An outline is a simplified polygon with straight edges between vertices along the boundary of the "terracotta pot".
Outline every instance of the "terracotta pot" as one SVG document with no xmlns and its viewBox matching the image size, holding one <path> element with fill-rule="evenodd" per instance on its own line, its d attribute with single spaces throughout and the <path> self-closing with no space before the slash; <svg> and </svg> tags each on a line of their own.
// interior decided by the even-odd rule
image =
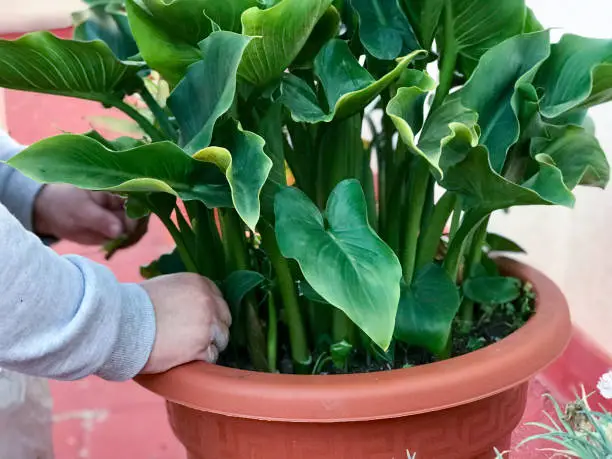
<svg viewBox="0 0 612 459">
<path fill-rule="evenodd" d="M 250 372 L 197 363 L 184 366 L 162 375 L 142 377 L 137 382 L 168 400 L 168 414 L 175 434 L 186 448 L 191 459 L 405 459 L 408 451 L 419 459 L 492 459 L 494 446 L 503 451 L 509 447 L 511 434 L 523 416 L 529 379 L 558 357 L 568 343 L 571 327 L 567 303 L 558 288 L 542 274 L 518 262 L 503 260 L 499 263 L 505 273 L 532 282 L 537 294 L 537 313 L 524 327 L 500 342 L 470 354 L 438 363 L 407 369 L 356 375 L 322 376 L 276 375 Z"/>
</svg>

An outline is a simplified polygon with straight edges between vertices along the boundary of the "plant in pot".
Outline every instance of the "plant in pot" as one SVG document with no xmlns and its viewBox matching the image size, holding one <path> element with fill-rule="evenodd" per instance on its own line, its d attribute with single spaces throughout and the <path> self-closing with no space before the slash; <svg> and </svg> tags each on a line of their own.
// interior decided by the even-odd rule
<svg viewBox="0 0 612 459">
<path fill-rule="evenodd" d="M 108 140 L 95 131 L 80 135 L 64 134 L 35 143 L 8 163 L 41 182 L 63 182 L 94 190 L 107 190 L 125 195 L 133 218 L 156 214 L 176 241 L 176 250 L 142 269 L 148 277 L 185 269 L 212 278 L 223 288 L 234 318 L 231 345 L 217 366 L 195 363 L 138 381 L 167 399 L 171 425 L 192 458 L 402 458 L 407 450 L 427 458 L 487 458 L 508 447 L 510 435 L 523 413 L 528 379 L 561 354 L 571 332 L 567 306 L 559 290 L 541 274 L 516 262 L 495 258 L 495 253 L 521 250 L 510 241 L 486 231 L 492 212 L 520 205 L 574 205 L 572 189 L 579 185 L 606 186 L 610 169 L 586 113 L 589 107 L 612 99 L 612 42 L 567 35 L 555 44 L 522 0 L 265 0 L 89 1 L 89 10 L 76 15 L 75 42 L 40 32 L 0 43 L 0 87 L 90 99 L 125 112 L 141 135 Z"/>
</svg>

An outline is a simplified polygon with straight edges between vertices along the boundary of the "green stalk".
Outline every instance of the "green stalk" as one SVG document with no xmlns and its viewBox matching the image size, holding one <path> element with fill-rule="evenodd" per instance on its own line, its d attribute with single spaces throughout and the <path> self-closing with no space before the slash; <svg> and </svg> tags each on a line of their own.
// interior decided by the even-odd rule
<svg viewBox="0 0 612 459">
<path fill-rule="evenodd" d="M 153 142 L 158 142 L 168 140 L 170 140 L 143 115 L 135 108 L 124 102 L 123 101 L 113 100 L 111 105 L 123 112 L 135 121 L 136 121 L 146 134 L 150 137 Z"/>
<path fill-rule="evenodd" d="M 475 275 L 476 269 L 480 262 L 482 257 L 483 246 L 486 240 L 489 217 L 487 217 L 477 226 L 471 239 L 472 240 L 466 261 L 464 276 L 464 280 Z M 466 330 L 470 330 L 473 324 L 474 308 L 474 302 L 464 297 L 460 310 L 460 314 L 463 323 L 462 325 Z"/>
<path fill-rule="evenodd" d="M 461 258 L 463 254 L 465 243 L 473 233 L 479 224 L 488 216 L 490 212 L 483 210 L 469 210 L 466 214 L 455 236 L 451 239 L 447 254 L 444 261 L 444 266 L 451 277 L 455 280 L 457 279 L 458 271 Z"/>
<path fill-rule="evenodd" d="M 194 255 L 195 261 L 202 271 L 201 273 L 207 277 L 215 279 L 223 279 L 225 276 L 225 266 L 218 261 L 224 258 L 224 254 L 222 244 L 214 217 L 214 211 L 207 209 L 203 203 L 197 201 L 185 202 L 186 208 L 193 228 L 195 240 L 195 246 Z"/>
<path fill-rule="evenodd" d="M 332 334 L 334 343 L 345 341 L 354 346 L 356 345 L 356 326 L 343 311 L 342 311 L 334 307 L 333 316 L 333 327 Z"/>
<path fill-rule="evenodd" d="M 418 270 L 434 260 L 447 222 L 454 207 L 457 197 L 455 193 L 446 191 L 435 206 L 425 231 L 420 235 L 417 256 L 416 269 Z"/>
<path fill-rule="evenodd" d="M 410 200 L 406 203 L 405 214 L 404 236 L 401 257 L 404 279 L 407 284 L 410 285 L 414 275 L 416 260 L 417 247 L 424 205 L 425 204 L 429 178 L 429 167 L 427 163 L 423 158 L 417 157 L 411 164 L 408 199 Z"/>
<path fill-rule="evenodd" d="M 268 324 L 267 347 L 267 353 L 268 371 L 271 373 L 277 373 L 277 362 L 278 332 L 278 318 L 273 294 L 271 292 L 268 296 Z"/>
<path fill-rule="evenodd" d="M 432 111 L 440 107 L 452 88 L 454 76 L 458 55 L 458 47 L 454 37 L 454 28 L 453 19 L 452 0 L 446 0 L 444 8 L 444 47 L 442 55 L 440 74 L 440 83 L 437 89 L 432 106 Z"/>
<path fill-rule="evenodd" d="M 396 254 L 400 254 L 400 234 L 402 230 L 402 210 L 404 207 L 406 199 L 404 190 L 407 188 L 407 167 L 401 166 L 399 171 L 395 174 L 395 181 L 391 189 L 390 197 L 387 207 L 388 211 L 388 215 L 385 221 L 385 227 L 384 232 L 380 232 L 385 241 Z"/>
<path fill-rule="evenodd" d="M 178 134 L 175 128 L 172 124 L 167 114 L 145 86 L 140 92 L 141 96 L 153 114 L 165 136 L 170 139 L 174 140 L 178 140 Z"/>
<path fill-rule="evenodd" d="M 276 274 L 276 280 L 280 293 L 286 315 L 287 326 L 288 324 L 292 358 L 297 373 L 302 373 L 307 374 L 312 362 L 312 358 L 308 347 L 305 328 L 295 287 L 295 285 L 288 262 L 280 252 L 273 229 L 264 223 L 260 227 L 260 233 L 262 240 L 262 246 L 267 253 Z"/>
<path fill-rule="evenodd" d="M 170 217 L 161 212 L 155 212 L 171 235 L 177 247 L 178 252 L 188 272 L 195 273 L 199 273 L 199 270 L 191 255 L 190 251 L 186 244 L 182 233 L 178 229 Z"/>
<path fill-rule="evenodd" d="M 244 234 L 243 226 L 239 216 L 234 209 L 224 209 L 220 211 L 220 217 L 223 234 L 223 240 L 226 257 L 226 263 L 228 272 L 240 270 L 249 270 L 250 266 Z M 246 325 L 247 345 L 250 357 L 255 368 L 260 371 L 266 371 L 268 368 L 267 355 L 267 344 L 265 334 L 257 313 L 258 309 L 256 299 L 252 293 L 246 295 L 244 301 L 244 305 L 246 309 Z"/>
<path fill-rule="evenodd" d="M 453 211 L 450 230 L 449 234 L 449 238 L 452 239 L 455 235 L 461 223 L 462 211 L 463 207 L 462 206 L 461 198 L 458 197 L 454 205 L 454 209 Z"/>
</svg>

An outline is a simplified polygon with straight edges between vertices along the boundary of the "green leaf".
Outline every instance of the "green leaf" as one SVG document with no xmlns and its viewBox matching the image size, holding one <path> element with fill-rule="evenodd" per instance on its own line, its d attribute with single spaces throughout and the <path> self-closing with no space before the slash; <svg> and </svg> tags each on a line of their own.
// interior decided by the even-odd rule
<svg viewBox="0 0 612 459">
<path fill-rule="evenodd" d="M 430 49 L 431 47 L 440 22 L 440 19 L 444 4 L 444 0 L 402 0 L 411 23 L 423 48 Z"/>
<path fill-rule="evenodd" d="M 460 97 L 464 106 L 477 112 L 479 116 L 479 125 L 481 129 L 480 143 L 486 146 L 490 152 L 493 169 L 499 173 L 503 168 L 508 150 L 519 138 L 520 125 L 513 103 L 517 86 L 530 81 L 538 67 L 550 54 L 549 31 L 521 35 L 511 38 L 493 48 L 483 55 L 471 78 L 460 92 Z"/>
<path fill-rule="evenodd" d="M 561 170 L 564 181 L 568 188 L 572 189 L 579 185 L 585 185 L 603 188 L 608 184 L 610 177 L 610 167 L 605 154 L 596 138 L 582 128 L 569 126 L 553 139 L 537 138 L 532 139 L 531 150 L 532 155 L 544 154 L 551 158 L 557 168 Z"/>
<path fill-rule="evenodd" d="M 210 207 L 232 207 L 232 202 L 226 180 L 215 166 L 193 159 L 174 144 L 169 142 L 161 142 L 145 145 L 129 150 L 117 152 L 110 150 L 97 141 L 85 136 L 67 134 L 45 139 L 32 145 L 16 156 L 9 160 L 8 164 L 33 179 L 43 183 L 68 183 L 83 189 L 108 191 L 125 193 L 132 192 L 162 192 L 178 196 L 185 200 L 200 200 Z"/>
<path fill-rule="evenodd" d="M 466 280 L 463 285 L 463 292 L 467 298 L 479 304 L 501 304 L 511 302 L 520 297 L 522 284 L 520 280 L 512 277 L 474 277 Z"/>
<path fill-rule="evenodd" d="M 461 194 L 464 208 L 476 208 L 491 211 L 521 205 L 552 204 L 572 207 L 575 200 L 569 189 L 564 184 L 562 174 L 545 155 L 539 155 L 536 159 L 539 171 L 521 185 L 511 182 L 500 175 L 492 169 L 487 148 L 481 145 L 475 147 L 471 146 L 471 134 L 465 127 L 458 127 L 455 135 L 443 151 L 441 164 L 444 171 L 444 177 L 440 184 L 448 190 Z"/>
<path fill-rule="evenodd" d="M 526 8 L 526 12 L 525 21 L 523 29 L 523 33 L 539 32 L 544 30 L 544 28 L 535 15 L 531 8 Z"/>
<path fill-rule="evenodd" d="M 141 68 L 139 65 L 120 62 L 107 45 L 100 41 L 88 42 L 80 42 L 60 39 L 47 32 L 34 32 L 14 41 L 0 40 L 0 87 L 11 89 L 66 96 L 98 101 L 110 105 L 122 101 L 124 95 L 133 93 L 142 86 L 142 80 L 136 75 Z"/>
<path fill-rule="evenodd" d="M 359 19 L 359 36 L 364 47 L 372 56 L 382 60 L 391 60 L 410 53 L 420 48 L 412 28 L 397 0 L 349 0 Z"/>
<path fill-rule="evenodd" d="M 341 19 L 340 15 L 337 9 L 332 6 L 324 14 L 314 28 L 310 36 L 302 49 L 291 65 L 292 68 L 311 68 L 315 58 L 326 43 L 337 36 L 340 29 Z"/>
<path fill-rule="evenodd" d="M 507 39 L 521 33 L 524 26 L 526 11 L 524 0 L 505 0 L 501 2 L 493 2 L 489 0 L 450 0 L 451 10 L 450 31 L 441 30 L 439 38 L 444 47 L 454 46 L 461 56 L 473 61 L 478 61 L 485 52 Z M 451 36 L 453 41 L 452 45 L 444 41 L 444 33 Z"/>
<path fill-rule="evenodd" d="M 234 207 L 239 215 L 249 228 L 254 231 L 260 216 L 260 193 L 267 179 L 273 163 L 264 151 L 265 141 L 254 133 L 242 130 L 241 125 L 234 124 L 231 129 L 226 127 L 223 145 L 227 148 L 209 147 L 198 152 L 193 155 L 195 159 L 216 164 L 226 176 L 231 190 Z"/>
<path fill-rule="evenodd" d="M 563 36 L 560 42 L 553 45 L 550 57 L 541 67 L 536 76 L 534 85 L 544 91 L 541 101 L 541 112 L 545 117 L 554 118 L 576 107 L 588 107 L 612 100 L 612 40 L 592 39 L 569 34 Z"/>
<path fill-rule="evenodd" d="M 425 51 L 416 51 L 400 60 L 395 68 L 377 81 L 363 68 L 352 54 L 346 41 L 335 39 L 326 44 L 315 60 L 315 71 L 321 82 L 330 111 L 326 112 L 322 109 L 312 88 L 303 80 L 291 74 L 285 75 L 281 87 L 281 101 L 290 110 L 294 121 L 311 123 L 328 122 L 334 119 L 340 119 L 347 118 L 360 111 L 376 98 L 379 94 L 400 77 L 402 73 L 414 59 Z"/>
<path fill-rule="evenodd" d="M 187 71 L 189 66 L 201 59 L 198 44 L 215 30 L 217 25 L 224 30 L 240 32 L 240 16 L 243 11 L 257 4 L 256 0 L 228 0 L 224 1 L 212 0 L 127 0 L 126 4 L 130 25 L 142 56 L 151 67 L 160 72 L 172 86 L 177 85 Z"/>
<path fill-rule="evenodd" d="M 170 253 L 162 255 L 159 259 L 146 266 L 141 267 L 140 272 L 143 278 L 150 279 L 164 275 L 185 272 L 186 269 L 176 249 Z"/>
<path fill-rule="evenodd" d="M 423 89 L 416 87 L 399 89 L 396 95 L 389 103 L 386 109 L 386 113 L 392 120 L 397 129 L 401 139 L 408 147 L 411 152 L 424 158 L 433 170 L 435 177 L 441 179 L 444 174 L 440 164 L 442 149 L 455 135 L 456 131 L 460 126 L 468 130 L 471 135 L 469 142 L 474 146 L 478 143 L 478 135 L 476 123 L 478 117 L 476 113 L 464 107 L 459 99 L 450 97 L 447 102 L 429 116 L 423 128 L 418 144 L 415 144 L 415 136 L 418 131 L 418 124 L 413 115 L 420 105 L 419 99 L 425 92 L 425 88 L 431 88 L 435 83 L 430 79 L 424 82 Z"/>
<path fill-rule="evenodd" d="M 488 233 L 486 237 L 486 243 L 490 251 L 495 252 L 504 252 L 525 253 L 525 250 L 517 244 L 509 239 L 503 236 L 496 234 L 492 233 Z"/>
<path fill-rule="evenodd" d="M 324 217 L 305 194 L 294 188 L 287 188 L 276 194 L 276 233 L 280 249 L 283 255 L 297 260 L 306 280 L 322 298 L 342 311 L 377 344 L 384 349 L 388 348 L 392 337 L 400 292 L 401 265 L 393 252 L 370 227 L 367 220 L 367 206 L 363 192 L 357 180 L 347 180 L 340 183 L 330 195 Z"/>
<path fill-rule="evenodd" d="M 274 6 L 264 10 L 254 7 L 247 10 L 242 14 L 243 35 L 260 38 L 252 40 L 247 48 L 242 62 L 239 69 L 239 75 L 256 86 L 263 86 L 281 77 L 284 72 L 298 55 L 306 43 L 316 25 L 332 4 L 332 0 L 284 0 Z"/>
<path fill-rule="evenodd" d="M 236 271 L 232 273 L 223 281 L 222 288 L 226 300 L 234 316 L 238 310 L 245 296 L 256 288 L 266 283 L 268 279 L 258 272 L 242 270 L 244 271 Z"/>
<path fill-rule="evenodd" d="M 410 345 L 422 347 L 437 355 L 443 354 L 447 346 L 450 335 L 452 323 L 459 309 L 460 303 L 460 297 L 457 287 L 447 273 L 441 266 L 431 263 L 418 272 L 411 286 L 402 285 L 401 296 L 397 316 L 394 336 L 399 340 Z"/>
<path fill-rule="evenodd" d="M 345 340 L 335 343 L 330 346 L 330 353 L 332 361 L 335 367 L 339 369 L 344 369 L 346 370 L 348 362 L 353 350 L 353 346 Z"/>
<path fill-rule="evenodd" d="M 202 59 L 189 67 L 185 77 L 174 90 L 168 100 L 168 105 L 175 116 L 180 128 L 181 142 L 190 154 L 209 146 L 216 121 L 231 107 L 236 92 L 237 70 L 243 55 L 244 51 L 251 39 L 232 32 L 219 31 L 214 32 L 200 43 Z"/>
<path fill-rule="evenodd" d="M 73 14 L 74 30 L 74 39 L 81 41 L 89 41 L 99 39 L 106 43 L 119 60 L 126 60 L 139 53 L 138 48 L 132 34 L 126 14 L 120 8 L 122 3 L 110 3 L 108 4 L 96 4 L 92 6 L 87 10 Z"/>
</svg>

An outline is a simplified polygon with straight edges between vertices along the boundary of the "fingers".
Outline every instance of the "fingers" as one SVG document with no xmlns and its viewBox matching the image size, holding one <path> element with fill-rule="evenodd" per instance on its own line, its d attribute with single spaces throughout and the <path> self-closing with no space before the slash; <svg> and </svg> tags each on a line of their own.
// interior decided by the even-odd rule
<svg viewBox="0 0 612 459">
<path fill-rule="evenodd" d="M 202 352 L 200 356 L 198 356 L 197 360 L 200 360 L 213 364 L 218 360 L 219 355 L 219 351 L 216 347 L 216 346 L 211 344 L 204 352 Z"/>
<path fill-rule="evenodd" d="M 103 236 L 108 239 L 115 239 L 121 236 L 124 232 L 124 225 L 121 219 L 117 217 L 114 213 L 98 205 L 96 202 L 93 201 L 89 204 L 84 206 L 82 210 L 81 219 L 83 223 L 83 226 Z"/>
<path fill-rule="evenodd" d="M 211 299 L 214 303 L 215 309 L 218 317 L 221 322 L 227 327 L 231 327 L 232 323 L 232 319 L 230 310 L 224 298 L 222 293 L 214 282 L 206 278 L 202 278 L 211 292 Z"/>
<path fill-rule="evenodd" d="M 223 324 L 213 324 L 211 332 L 212 340 L 212 344 L 222 353 L 227 347 L 229 343 L 229 329 Z"/>
<path fill-rule="evenodd" d="M 102 207 L 114 211 L 123 211 L 125 204 L 125 199 L 120 196 L 114 194 L 103 192 L 91 192 L 91 196 L 92 200 Z"/>
</svg>

